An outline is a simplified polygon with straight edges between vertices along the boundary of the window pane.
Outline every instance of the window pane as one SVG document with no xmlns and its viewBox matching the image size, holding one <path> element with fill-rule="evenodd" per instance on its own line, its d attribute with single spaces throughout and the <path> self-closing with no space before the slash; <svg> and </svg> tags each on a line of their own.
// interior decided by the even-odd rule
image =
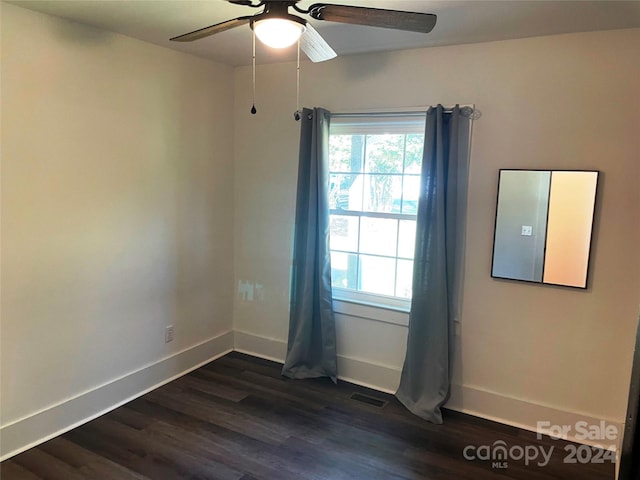
<svg viewBox="0 0 640 480">
<path fill-rule="evenodd" d="M 341 174 L 330 174 L 330 192 L 329 197 L 330 205 L 330 209 L 335 210 L 362 210 L 362 199 L 363 175 L 353 174 L 355 175 Z"/>
<path fill-rule="evenodd" d="M 394 296 L 395 264 L 395 259 L 391 258 L 375 257 L 360 255 L 360 290 L 371 293 Z"/>
<path fill-rule="evenodd" d="M 359 217 L 332 215 L 330 217 L 330 245 L 332 250 L 339 250 L 355 252 L 358 252 Z"/>
<path fill-rule="evenodd" d="M 414 258 L 416 229 L 416 221 L 410 220 L 401 220 L 399 226 L 398 253 L 398 257 L 402 257 L 410 259 Z"/>
<path fill-rule="evenodd" d="M 405 298 L 411 298 L 412 294 L 413 265 L 413 261 L 405 260 L 398 260 L 397 271 L 397 275 L 395 296 Z"/>
<path fill-rule="evenodd" d="M 363 181 L 364 185 L 364 206 L 363 210 L 374 212 L 391 212 L 400 213 L 401 205 L 402 177 L 398 175 L 364 175 Z"/>
<path fill-rule="evenodd" d="M 422 161 L 424 140 L 424 134 L 408 134 L 406 138 L 405 169 L 405 173 L 420 174 Z"/>
<path fill-rule="evenodd" d="M 416 231 L 415 217 L 417 213 L 424 139 L 424 133 L 406 133 L 414 130 L 403 130 L 401 124 L 395 125 L 391 128 L 366 129 L 359 123 L 355 123 L 347 129 L 336 129 L 330 135 L 329 147 L 330 189 L 330 241 L 332 265 L 332 283 L 334 287 L 361 291 L 367 293 L 411 299 L 412 273 Z"/>
<path fill-rule="evenodd" d="M 385 135 L 367 135 L 366 162 L 365 168 L 368 173 L 402 173 L 404 152 L 404 135 L 394 135 L 389 134 Z"/>
<path fill-rule="evenodd" d="M 417 215 L 418 200 L 420 191 L 420 176 L 410 175 L 412 176 L 404 176 L 402 192 L 403 190 L 402 213 L 405 214 Z"/>
<path fill-rule="evenodd" d="M 393 219 L 384 219 L 361 217 L 360 244 L 360 252 L 364 253 L 389 256 L 395 257 L 396 253 L 397 231 L 397 220 Z"/>
<path fill-rule="evenodd" d="M 329 143 L 329 167 L 331 172 L 361 172 L 363 160 L 364 135 L 331 135 Z"/>
<path fill-rule="evenodd" d="M 332 286 L 335 287 L 357 290 L 357 255 L 337 252 L 331 252 L 331 264 Z"/>
</svg>

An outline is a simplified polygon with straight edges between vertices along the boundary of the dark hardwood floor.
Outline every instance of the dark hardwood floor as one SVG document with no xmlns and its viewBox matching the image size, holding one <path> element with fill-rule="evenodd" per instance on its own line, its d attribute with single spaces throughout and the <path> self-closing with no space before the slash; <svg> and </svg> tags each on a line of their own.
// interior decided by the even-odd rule
<svg viewBox="0 0 640 480">
<path fill-rule="evenodd" d="M 237 353 L 232 353 L 78 428 L 3 462 L 0 466 L 1 480 L 34 479 L 70 480 L 183 479 L 257 480 L 361 480 L 424 479 L 489 480 L 493 479 L 542 480 L 560 479 L 597 480 L 614 478 L 613 463 L 564 464 L 566 442 L 548 439 L 536 440 L 536 434 L 446 410 L 444 425 L 436 426 L 415 417 L 391 396 L 342 382 L 336 386 L 326 379 L 295 381 L 280 377 L 280 365 Z M 543 455 L 526 466 L 524 459 L 506 459 L 506 464 L 496 465 L 490 460 L 467 460 L 463 454 L 467 446 L 491 446 L 502 440 L 517 455 L 519 447 L 554 452 L 547 466 L 537 466 Z M 377 398 L 389 403 L 381 408 L 350 398 L 354 392 Z M 467 457 L 477 451 L 468 448 Z"/>
</svg>

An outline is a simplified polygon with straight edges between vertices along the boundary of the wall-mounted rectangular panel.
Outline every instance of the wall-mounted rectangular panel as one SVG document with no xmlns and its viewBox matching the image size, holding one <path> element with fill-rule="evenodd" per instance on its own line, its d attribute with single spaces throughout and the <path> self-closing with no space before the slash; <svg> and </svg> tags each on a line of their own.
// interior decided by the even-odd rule
<svg viewBox="0 0 640 480">
<path fill-rule="evenodd" d="M 551 181 L 547 235 L 547 244 L 545 257 L 543 282 L 546 283 L 585 288 L 586 284 L 595 202 L 598 172 L 552 171 Z"/>
<path fill-rule="evenodd" d="M 551 171 L 501 170 L 500 174 L 492 273 L 493 277 L 513 279 L 537 282 L 542 282 L 546 227 Z"/>
<path fill-rule="evenodd" d="M 498 199 L 496 211 L 494 246 L 491 277 L 582 288 L 586 288 L 595 206 L 596 191 L 599 172 L 595 171 L 512 170 L 502 169 L 499 175 Z"/>
</svg>

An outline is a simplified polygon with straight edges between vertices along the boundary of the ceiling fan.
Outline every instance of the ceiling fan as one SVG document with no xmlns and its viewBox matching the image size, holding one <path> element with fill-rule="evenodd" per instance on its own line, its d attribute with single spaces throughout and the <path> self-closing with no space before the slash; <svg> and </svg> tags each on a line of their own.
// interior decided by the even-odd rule
<svg viewBox="0 0 640 480">
<path fill-rule="evenodd" d="M 252 0 L 226 0 L 230 3 L 255 8 L 264 7 L 262 11 L 254 15 L 242 16 L 171 38 L 170 41 L 186 42 L 193 41 L 243 25 L 249 24 L 258 39 L 266 45 L 275 48 L 285 48 L 294 44 L 300 39 L 300 48 L 312 62 L 320 62 L 336 57 L 336 53 L 312 26 L 309 22 L 288 12 L 290 7 L 300 14 L 305 14 L 316 20 L 380 27 L 414 32 L 429 33 L 435 26 L 437 17 L 433 14 L 392 10 L 364 7 L 316 3 L 305 9 L 298 7 L 299 0 L 264 0 L 254 4 Z"/>
</svg>

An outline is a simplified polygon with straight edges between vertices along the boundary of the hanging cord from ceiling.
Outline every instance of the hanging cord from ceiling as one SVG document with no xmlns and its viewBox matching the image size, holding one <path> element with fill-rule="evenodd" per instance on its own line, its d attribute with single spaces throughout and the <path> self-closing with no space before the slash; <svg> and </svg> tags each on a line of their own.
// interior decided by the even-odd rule
<svg viewBox="0 0 640 480">
<path fill-rule="evenodd" d="M 252 103 L 251 114 L 255 115 L 258 112 L 255 106 L 256 92 L 256 38 L 255 29 L 252 29 Z"/>
<path fill-rule="evenodd" d="M 255 105 L 256 101 L 256 37 L 255 30 L 253 30 L 252 35 L 252 106 L 250 112 L 254 115 L 258 112 Z M 296 121 L 300 121 L 302 111 L 300 108 L 300 62 L 301 42 L 298 38 L 297 47 L 296 83 L 296 109 L 293 116 Z"/>
<path fill-rule="evenodd" d="M 300 43 L 300 39 L 298 39 L 297 46 L 297 65 L 296 76 L 297 74 L 296 83 L 296 110 L 294 113 L 294 120 L 299 121 L 301 117 L 300 102 Z"/>
</svg>

